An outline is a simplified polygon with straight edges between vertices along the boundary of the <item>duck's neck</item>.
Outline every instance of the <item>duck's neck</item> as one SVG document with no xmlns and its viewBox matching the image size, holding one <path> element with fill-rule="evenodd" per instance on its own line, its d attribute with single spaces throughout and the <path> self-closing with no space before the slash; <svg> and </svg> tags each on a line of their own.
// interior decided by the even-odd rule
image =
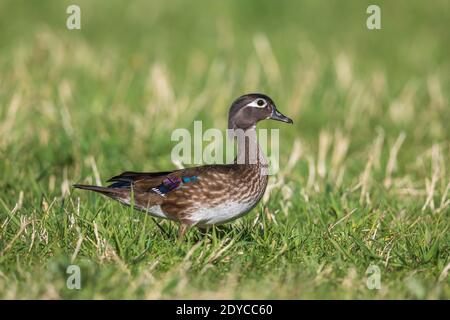
<svg viewBox="0 0 450 320">
<path fill-rule="evenodd" d="M 235 163 L 239 164 L 250 165 L 256 165 L 264 167 L 267 167 L 268 162 L 257 140 L 257 133 L 255 127 L 252 127 L 244 131 L 242 130 L 236 130 L 234 135 L 237 142 L 237 155 Z"/>
</svg>

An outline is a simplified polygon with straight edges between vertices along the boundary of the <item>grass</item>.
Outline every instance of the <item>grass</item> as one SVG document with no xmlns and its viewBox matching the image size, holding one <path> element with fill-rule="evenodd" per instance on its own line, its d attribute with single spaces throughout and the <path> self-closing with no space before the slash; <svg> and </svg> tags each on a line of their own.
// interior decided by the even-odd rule
<svg viewBox="0 0 450 320">
<path fill-rule="evenodd" d="M 0 10 L 0 297 L 12 299 L 151 298 L 297 298 L 449 299 L 450 115 L 449 2 L 436 0 L 431 7 L 419 1 L 381 1 L 383 30 L 368 31 L 365 26 L 367 1 L 311 1 L 283 2 L 239 1 L 140 2 L 124 5 L 117 1 L 78 1 L 82 11 L 82 30 L 69 32 L 65 27 L 67 1 L 44 1 L 39 7 L 24 1 L 2 1 Z M 280 128 L 280 172 L 272 178 L 265 199 L 247 216 L 205 237 L 195 230 L 188 233 L 185 243 L 176 243 L 176 224 L 161 222 L 165 235 L 150 217 L 96 195 L 72 190 L 71 185 L 78 182 L 96 183 L 125 170 L 153 171 L 170 169 L 171 133 L 174 128 L 193 128 L 193 120 L 203 120 L 203 126 L 225 129 L 227 108 L 234 98 L 248 91 L 262 91 L 273 97 L 282 112 L 294 119 L 295 127 L 268 123 L 261 126 Z M 81 266 L 81 290 L 68 290 L 66 268 L 72 264 Z M 366 269 L 375 264 L 381 271 L 381 290 L 368 290 Z"/>
</svg>

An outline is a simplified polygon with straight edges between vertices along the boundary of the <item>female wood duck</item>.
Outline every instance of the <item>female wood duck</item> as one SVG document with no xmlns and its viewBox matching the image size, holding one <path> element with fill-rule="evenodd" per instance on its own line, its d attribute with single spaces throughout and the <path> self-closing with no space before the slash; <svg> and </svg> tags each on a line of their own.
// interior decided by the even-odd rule
<svg viewBox="0 0 450 320">
<path fill-rule="evenodd" d="M 255 207 L 265 192 L 268 180 L 267 171 L 268 163 L 256 140 L 256 123 L 262 120 L 271 119 L 293 124 L 292 120 L 279 112 L 271 98 L 263 94 L 253 93 L 241 96 L 232 103 L 229 112 L 228 128 L 237 140 L 237 157 L 233 164 L 217 165 L 207 165 L 171 171 L 151 173 L 125 172 L 108 180 L 111 184 L 107 187 L 76 184 L 75 188 L 95 191 L 119 201 L 123 204 L 128 205 L 133 201 L 134 208 L 146 212 L 155 217 L 181 222 L 178 238 L 182 238 L 188 227 L 195 226 L 204 229 L 214 225 L 219 225 L 241 217 Z"/>
</svg>

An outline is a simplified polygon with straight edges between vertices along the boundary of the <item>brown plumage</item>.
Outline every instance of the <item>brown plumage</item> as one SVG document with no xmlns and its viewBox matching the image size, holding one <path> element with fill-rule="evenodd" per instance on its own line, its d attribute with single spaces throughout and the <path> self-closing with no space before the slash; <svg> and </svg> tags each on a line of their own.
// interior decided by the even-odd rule
<svg viewBox="0 0 450 320">
<path fill-rule="evenodd" d="M 272 100 L 264 94 L 248 94 L 237 99 L 230 107 L 228 128 L 234 130 L 237 137 L 238 147 L 238 154 L 234 163 L 223 165 L 208 165 L 172 171 L 151 173 L 125 172 L 108 180 L 111 184 L 107 187 L 75 184 L 76 188 L 98 192 L 129 206 L 133 202 L 135 208 L 148 213 L 156 217 L 164 218 L 179 222 L 187 226 L 197 226 L 203 228 L 228 222 L 237 218 L 250 211 L 259 201 L 263 195 L 267 185 L 267 162 L 256 140 L 256 123 L 261 120 L 270 119 L 291 123 L 293 121 L 278 112 Z M 181 236 L 187 228 L 181 228 Z M 240 131 L 244 135 L 237 135 Z"/>
</svg>

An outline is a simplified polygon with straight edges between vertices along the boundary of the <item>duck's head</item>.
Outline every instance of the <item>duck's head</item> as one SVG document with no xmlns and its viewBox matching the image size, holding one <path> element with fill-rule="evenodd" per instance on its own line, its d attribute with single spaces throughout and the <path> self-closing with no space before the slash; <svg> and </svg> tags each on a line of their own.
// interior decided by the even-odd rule
<svg viewBox="0 0 450 320">
<path fill-rule="evenodd" d="M 292 124 L 293 121 L 278 111 L 272 99 L 264 94 L 256 93 L 252 93 L 241 96 L 232 103 L 229 112 L 228 128 L 234 130 L 239 129 L 246 130 L 252 128 L 254 128 L 259 121 L 269 119 L 280 121 Z"/>
</svg>

